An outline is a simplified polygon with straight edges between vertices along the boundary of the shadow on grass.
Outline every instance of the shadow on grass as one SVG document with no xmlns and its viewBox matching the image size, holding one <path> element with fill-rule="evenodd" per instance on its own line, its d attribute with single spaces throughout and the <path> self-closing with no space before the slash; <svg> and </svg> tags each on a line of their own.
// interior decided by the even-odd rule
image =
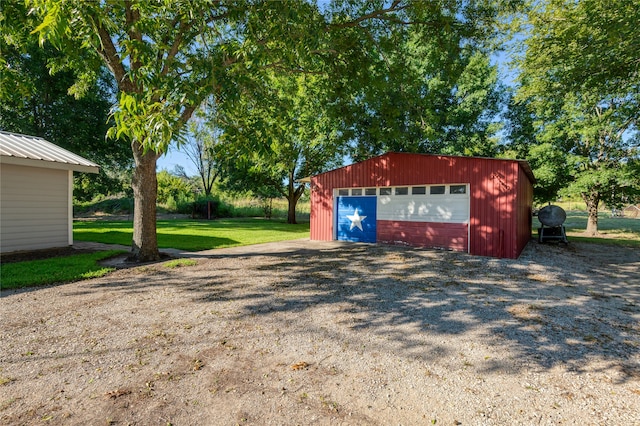
<svg viewBox="0 0 640 426">
<path fill-rule="evenodd" d="M 262 219 L 227 219 L 214 221 L 194 220 L 162 220 L 157 222 L 157 235 L 159 248 L 172 248 L 189 251 L 197 251 L 251 244 L 308 236 L 309 223 L 293 225 L 282 222 L 269 221 Z M 133 230 L 131 221 L 113 221 L 109 222 L 75 222 L 74 227 L 74 238 L 79 241 L 99 242 L 109 244 L 131 245 Z"/>
<path fill-rule="evenodd" d="M 493 371 L 509 374 L 532 368 L 549 369 L 560 366 L 574 372 L 584 371 L 584 366 L 597 359 L 602 370 L 613 369 L 618 372 L 617 381 L 638 380 L 640 369 L 637 349 L 640 341 L 637 319 L 640 314 L 640 255 L 632 249 L 577 243 L 568 247 L 531 243 L 518 260 L 481 258 L 459 253 L 362 244 L 315 245 L 308 241 L 270 253 L 246 251 L 209 256 L 207 265 L 191 272 L 189 282 L 178 279 L 180 272 L 157 270 L 138 278 L 127 278 L 94 284 L 89 287 L 119 289 L 125 292 L 143 292 L 168 286 L 191 295 L 195 308 L 206 304 L 206 310 L 218 310 L 231 303 L 240 305 L 234 319 L 255 321 L 281 313 L 292 313 L 307 327 L 314 327 L 339 345 L 343 342 L 364 347 L 369 351 L 392 350 L 403 357 L 433 362 L 458 356 L 470 344 L 486 347 L 487 356 L 482 364 L 473 366 L 479 373 Z M 320 325 L 312 321 L 315 309 L 327 309 L 348 320 Z M 506 346 L 511 354 L 509 359 L 501 359 L 490 352 L 493 346 L 501 354 Z M 219 258 L 233 258 L 238 262 L 219 264 Z M 254 262 L 254 256 L 267 257 Z"/>
<path fill-rule="evenodd" d="M 600 211 L 598 217 L 598 230 L 601 234 L 606 235 L 620 236 L 622 241 L 640 241 L 640 218 L 611 217 L 609 213 Z M 580 234 L 586 231 L 588 216 L 587 212 L 575 211 L 567 211 L 564 225 L 568 233 L 575 233 Z M 532 231 L 536 232 L 541 225 L 538 219 L 534 217 Z M 596 238 L 594 242 L 608 239 L 605 237 L 600 239 Z"/>
<path fill-rule="evenodd" d="M 170 230 L 187 230 L 195 228 L 208 229 L 235 230 L 275 231 L 290 233 L 298 233 L 303 229 L 307 229 L 310 223 L 301 223 L 293 225 L 280 220 L 268 220 L 260 218 L 239 218 L 237 219 L 197 220 L 164 220 L 158 221 L 158 228 Z"/>
<path fill-rule="evenodd" d="M 174 234 L 158 231 L 157 235 L 158 247 L 161 249 L 174 248 L 178 247 L 184 250 L 191 251 L 198 251 L 230 246 L 239 245 L 239 241 L 230 238 L 207 236 L 202 235 L 194 236 Z M 118 231 L 96 232 L 84 231 L 80 234 L 76 233 L 75 237 L 78 241 L 101 242 L 108 244 L 116 244 L 130 246 L 132 241 L 132 233 L 125 231 Z"/>
</svg>

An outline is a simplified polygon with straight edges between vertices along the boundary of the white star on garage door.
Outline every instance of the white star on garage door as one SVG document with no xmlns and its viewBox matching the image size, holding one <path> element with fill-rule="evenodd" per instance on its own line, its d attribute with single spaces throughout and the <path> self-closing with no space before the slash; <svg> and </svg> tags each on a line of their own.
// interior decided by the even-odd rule
<svg viewBox="0 0 640 426">
<path fill-rule="evenodd" d="M 355 227 L 359 228 L 362 232 L 363 231 L 362 222 L 368 216 L 360 216 L 358 212 L 358 211 L 357 207 L 353 215 L 346 215 L 347 218 L 351 221 L 350 230 L 351 230 Z"/>
</svg>

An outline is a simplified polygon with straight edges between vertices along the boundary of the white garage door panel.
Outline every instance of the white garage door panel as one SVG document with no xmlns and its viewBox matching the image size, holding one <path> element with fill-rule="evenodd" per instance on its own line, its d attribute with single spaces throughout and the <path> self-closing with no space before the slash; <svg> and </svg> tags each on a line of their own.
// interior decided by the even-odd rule
<svg viewBox="0 0 640 426">
<path fill-rule="evenodd" d="M 428 195 L 408 195 L 406 196 L 379 196 L 377 210 L 378 220 L 423 222 L 468 223 L 469 218 L 469 197 L 464 195 L 457 195 L 453 196 L 447 195 L 440 196 Z"/>
</svg>

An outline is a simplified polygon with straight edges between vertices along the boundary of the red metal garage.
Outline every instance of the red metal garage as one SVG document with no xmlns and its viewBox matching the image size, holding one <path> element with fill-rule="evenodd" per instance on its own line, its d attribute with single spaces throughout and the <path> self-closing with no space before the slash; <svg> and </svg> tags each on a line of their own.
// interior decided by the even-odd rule
<svg viewBox="0 0 640 426">
<path fill-rule="evenodd" d="M 505 258 L 517 258 L 529 240 L 531 233 L 531 213 L 534 177 L 527 161 L 471 157 L 400 153 L 388 153 L 377 157 L 311 177 L 311 240 L 342 240 L 371 242 L 371 234 L 375 235 L 375 242 L 450 249 L 477 255 Z"/>
</svg>

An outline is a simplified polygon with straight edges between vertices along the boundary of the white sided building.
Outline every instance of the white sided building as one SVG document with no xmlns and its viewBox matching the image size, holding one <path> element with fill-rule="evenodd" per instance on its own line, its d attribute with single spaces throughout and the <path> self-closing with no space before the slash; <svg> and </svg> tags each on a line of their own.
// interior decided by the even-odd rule
<svg viewBox="0 0 640 426">
<path fill-rule="evenodd" d="M 90 161 L 41 138 L 0 131 L 0 253 L 69 246 L 73 244 L 73 171 L 98 173 L 100 166 Z"/>
</svg>

